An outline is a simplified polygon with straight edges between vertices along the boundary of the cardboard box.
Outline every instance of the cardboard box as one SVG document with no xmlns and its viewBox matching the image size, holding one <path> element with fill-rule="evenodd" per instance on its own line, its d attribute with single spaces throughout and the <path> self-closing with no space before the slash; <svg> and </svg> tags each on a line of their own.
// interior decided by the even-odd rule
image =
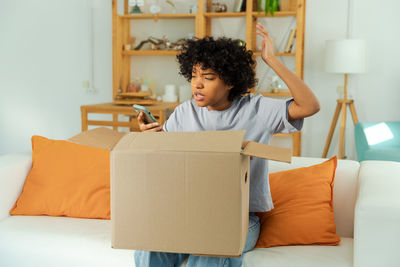
<svg viewBox="0 0 400 267">
<path fill-rule="evenodd" d="M 111 150 L 126 133 L 121 132 L 117 132 L 105 127 L 99 127 L 86 131 L 82 132 L 68 139 L 68 141 L 79 144 L 91 146 L 104 149 Z"/>
<path fill-rule="evenodd" d="M 240 256 L 243 250 L 248 229 L 250 162 L 250 156 L 290 162 L 292 152 L 288 149 L 278 148 L 254 142 L 243 141 L 245 130 L 235 131 L 144 133 L 130 133 L 123 136 L 111 151 L 111 204 L 112 248 L 225 256 Z"/>
</svg>

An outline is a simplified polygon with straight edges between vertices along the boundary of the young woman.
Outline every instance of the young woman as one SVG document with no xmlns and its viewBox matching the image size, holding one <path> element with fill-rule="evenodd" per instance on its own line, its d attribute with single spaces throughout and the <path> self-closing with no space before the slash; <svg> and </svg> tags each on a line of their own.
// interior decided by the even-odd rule
<svg viewBox="0 0 400 267">
<path fill-rule="evenodd" d="M 261 25 L 257 24 L 257 34 L 262 37 L 262 59 L 287 85 L 293 97 L 287 100 L 269 98 L 258 95 L 248 94 L 249 90 L 255 86 L 256 82 L 254 69 L 256 63 L 253 57 L 253 53 L 245 48 L 239 41 L 226 38 L 215 39 L 211 37 L 195 40 L 188 40 L 182 53 L 177 56 L 180 67 L 180 72 L 191 84 L 193 99 L 185 102 L 178 106 L 162 127 L 159 123 L 143 124 L 141 113 L 138 118 L 141 131 L 188 131 L 233 130 L 246 129 L 245 139 L 268 144 L 274 134 L 295 132 L 302 128 L 304 118 L 312 115 L 319 111 L 319 102 L 307 85 L 299 78 L 276 59 L 271 40 L 267 32 Z M 249 226 L 244 253 L 254 248 L 257 241 L 260 229 L 258 217 L 253 213 L 269 211 L 273 208 L 268 179 L 268 162 L 262 159 L 254 158 L 250 164 L 251 177 L 250 181 Z M 135 266 L 178 266 L 187 255 L 183 254 L 142 251 L 135 251 Z M 188 266 L 241 266 L 243 254 L 241 258 L 230 258 L 204 257 L 189 255 Z"/>
</svg>

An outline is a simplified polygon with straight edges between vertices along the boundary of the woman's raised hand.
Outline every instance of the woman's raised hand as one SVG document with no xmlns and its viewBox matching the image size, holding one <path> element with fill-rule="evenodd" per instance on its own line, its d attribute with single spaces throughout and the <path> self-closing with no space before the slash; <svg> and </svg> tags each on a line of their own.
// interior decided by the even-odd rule
<svg viewBox="0 0 400 267">
<path fill-rule="evenodd" d="M 265 63 L 270 64 L 271 60 L 275 59 L 274 50 L 273 44 L 271 39 L 268 33 L 264 27 L 259 23 L 257 23 L 256 28 L 257 32 L 255 32 L 263 38 L 262 43 L 262 53 L 261 51 L 262 59 L 263 59 Z"/>
</svg>

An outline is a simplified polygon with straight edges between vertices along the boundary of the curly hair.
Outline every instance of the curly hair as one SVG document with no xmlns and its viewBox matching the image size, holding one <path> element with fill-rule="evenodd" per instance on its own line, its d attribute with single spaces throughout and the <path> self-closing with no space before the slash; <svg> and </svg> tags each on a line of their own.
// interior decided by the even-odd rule
<svg viewBox="0 0 400 267">
<path fill-rule="evenodd" d="M 210 68 L 218 74 L 220 79 L 222 79 L 227 85 L 232 86 L 228 98 L 231 101 L 249 92 L 249 89 L 253 88 L 257 82 L 255 75 L 255 70 L 256 62 L 253 57 L 253 52 L 250 50 L 246 50 L 246 46 L 243 45 L 243 41 L 224 37 L 216 39 L 212 37 L 207 37 L 200 39 L 190 39 L 186 40 L 181 53 L 177 55 L 177 60 L 180 66 L 180 74 L 190 82 L 192 78 L 193 66 L 200 64 L 203 70 Z"/>
</svg>

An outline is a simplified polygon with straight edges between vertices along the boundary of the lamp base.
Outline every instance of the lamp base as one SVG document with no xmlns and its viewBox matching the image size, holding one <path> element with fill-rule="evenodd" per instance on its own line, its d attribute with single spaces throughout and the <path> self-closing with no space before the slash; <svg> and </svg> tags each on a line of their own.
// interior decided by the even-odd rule
<svg viewBox="0 0 400 267">
<path fill-rule="evenodd" d="M 323 158 L 326 158 L 331 142 L 334 131 L 340 114 L 341 113 L 340 131 L 339 144 L 338 158 L 343 159 L 347 157 L 344 155 L 345 137 L 346 120 L 347 106 L 349 107 L 353 122 L 354 126 L 358 121 L 358 119 L 354 104 L 354 100 L 345 98 L 343 99 L 337 99 L 337 104 L 335 112 L 332 121 L 325 145 L 322 155 Z"/>
</svg>

